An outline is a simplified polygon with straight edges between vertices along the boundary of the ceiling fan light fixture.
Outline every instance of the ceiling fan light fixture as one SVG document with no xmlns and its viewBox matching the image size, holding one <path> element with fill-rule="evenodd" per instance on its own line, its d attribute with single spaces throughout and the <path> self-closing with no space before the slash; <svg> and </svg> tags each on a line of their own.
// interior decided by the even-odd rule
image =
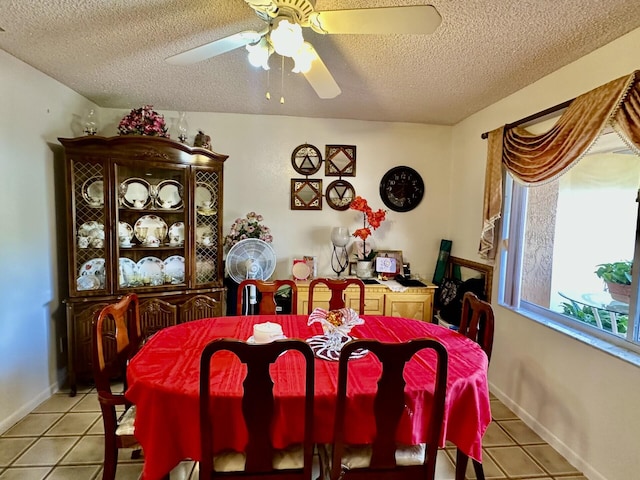
<svg viewBox="0 0 640 480">
<path fill-rule="evenodd" d="M 265 37 L 262 37 L 259 42 L 245 46 L 248 53 L 248 59 L 251 65 L 255 67 L 261 67 L 265 70 L 269 70 L 269 65 L 268 63 L 270 55 L 273 53 L 273 49 Z"/>
<path fill-rule="evenodd" d="M 309 42 L 304 42 L 301 48 L 297 51 L 293 57 L 294 61 L 294 67 L 292 71 L 294 73 L 307 73 L 311 68 L 313 62 L 317 57 L 315 50 Z"/>
<path fill-rule="evenodd" d="M 292 23 L 286 18 L 276 19 L 275 26 L 269 36 L 275 52 L 282 56 L 293 57 L 300 49 L 304 42 L 301 26 L 296 23 Z"/>
</svg>

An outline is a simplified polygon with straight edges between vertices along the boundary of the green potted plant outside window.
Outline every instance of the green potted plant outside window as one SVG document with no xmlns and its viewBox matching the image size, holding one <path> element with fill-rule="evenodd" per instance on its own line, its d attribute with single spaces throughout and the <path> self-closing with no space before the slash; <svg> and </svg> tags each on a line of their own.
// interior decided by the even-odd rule
<svg viewBox="0 0 640 480">
<path fill-rule="evenodd" d="M 594 273 L 604 281 L 610 294 L 614 299 L 629 304 L 631 292 L 631 278 L 632 261 L 620 261 L 609 263 L 599 264 L 597 269 Z"/>
</svg>

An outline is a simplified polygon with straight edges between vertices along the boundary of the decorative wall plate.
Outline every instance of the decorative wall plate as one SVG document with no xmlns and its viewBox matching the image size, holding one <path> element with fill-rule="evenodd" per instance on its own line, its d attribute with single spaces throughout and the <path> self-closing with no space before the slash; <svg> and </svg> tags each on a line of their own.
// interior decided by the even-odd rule
<svg viewBox="0 0 640 480">
<path fill-rule="evenodd" d="M 291 157 L 291 162 L 295 171 L 302 175 L 312 175 L 320 170 L 322 162 L 322 156 L 320 150 L 313 145 L 305 143 L 296 147 L 293 151 Z"/>
<path fill-rule="evenodd" d="M 386 206 L 392 210 L 399 212 L 406 212 L 415 208 L 421 201 L 423 197 L 425 189 L 423 179 L 417 171 L 407 166 L 399 166 L 391 169 L 385 173 L 380 183 L 380 196 Z"/>
<path fill-rule="evenodd" d="M 103 178 L 100 176 L 95 176 L 85 181 L 82 187 L 83 198 L 90 207 L 95 208 L 101 208 L 104 204 L 104 189 Z"/>
<path fill-rule="evenodd" d="M 348 145 L 326 145 L 325 162 L 325 176 L 342 176 L 355 177 L 356 173 L 356 146 Z"/>
<path fill-rule="evenodd" d="M 349 182 L 340 179 L 332 182 L 327 186 L 325 194 L 325 200 L 330 207 L 336 210 L 347 210 L 355 196 L 355 189 Z"/>
<path fill-rule="evenodd" d="M 146 180 L 139 178 L 130 178 L 122 181 L 120 188 L 121 188 L 122 200 L 123 205 L 130 208 L 143 209 L 148 207 L 151 201 L 150 192 L 150 185 Z"/>
<path fill-rule="evenodd" d="M 168 229 L 167 225 L 163 219 L 156 215 L 144 215 L 137 220 L 133 227 L 135 236 L 142 244 L 148 243 L 148 239 L 154 237 L 162 243 L 166 237 Z"/>
<path fill-rule="evenodd" d="M 164 209 L 171 210 L 179 209 L 183 207 L 183 202 L 182 198 L 183 188 L 179 181 L 173 180 L 165 180 L 157 184 L 157 192 L 158 190 L 156 201 L 157 207 Z"/>
</svg>

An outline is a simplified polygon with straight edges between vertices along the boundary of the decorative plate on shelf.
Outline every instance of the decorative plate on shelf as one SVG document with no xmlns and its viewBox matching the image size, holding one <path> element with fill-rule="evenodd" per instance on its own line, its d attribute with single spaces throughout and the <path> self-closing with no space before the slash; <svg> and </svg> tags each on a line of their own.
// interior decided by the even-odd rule
<svg viewBox="0 0 640 480">
<path fill-rule="evenodd" d="M 77 278 L 76 287 L 78 291 L 93 290 L 100 289 L 100 280 L 96 276 L 92 274 L 82 275 Z"/>
<path fill-rule="evenodd" d="M 171 277 L 171 283 L 176 284 L 183 283 L 185 278 L 185 260 L 183 256 L 177 255 L 172 256 L 164 260 L 164 273 Z"/>
<path fill-rule="evenodd" d="M 209 237 L 209 238 L 213 236 L 213 232 L 210 226 L 208 225 L 200 225 L 196 227 L 196 243 L 199 245 L 205 245 L 206 243 L 204 240 L 205 237 Z"/>
<path fill-rule="evenodd" d="M 104 239 L 104 226 L 102 223 L 95 221 L 90 221 L 82 224 L 78 229 L 78 236 L 83 237 L 87 237 L 92 240 L 92 239 L 99 238 Z"/>
<path fill-rule="evenodd" d="M 166 223 L 163 219 L 156 215 L 144 215 L 137 220 L 133 228 L 135 236 L 142 244 L 145 244 L 147 239 L 154 237 L 161 242 L 163 242 L 167 234 L 168 228 Z"/>
<path fill-rule="evenodd" d="M 149 206 L 151 199 L 150 194 L 150 185 L 146 180 L 139 178 L 130 178 L 123 181 L 120 185 L 120 192 L 122 196 L 122 201 L 123 205 L 130 208 L 141 209 L 147 208 Z"/>
<path fill-rule="evenodd" d="M 162 260 L 156 257 L 152 256 L 148 256 L 141 259 L 136 264 L 139 275 L 143 277 L 153 278 L 158 276 L 162 276 L 164 271 L 164 264 Z"/>
<path fill-rule="evenodd" d="M 195 196 L 195 205 L 198 213 L 204 215 L 212 215 L 217 213 L 214 208 L 214 193 L 210 185 L 199 181 L 196 185 Z"/>
<path fill-rule="evenodd" d="M 170 226 L 168 230 L 169 244 L 171 246 L 181 246 L 184 242 L 184 222 L 176 222 Z"/>
<path fill-rule="evenodd" d="M 119 257 L 119 283 L 120 287 L 126 287 L 131 285 L 134 280 L 134 278 L 138 273 L 138 269 L 137 265 L 134 261 L 129 258 L 123 257 Z"/>
<path fill-rule="evenodd" d="M 123 237 L 127 237 L 130 241 L 133 239 L 134 235 L 134 231 L 132 227 L 127 222 L 119 221 L 118 237 L 120 238 Z"/>
<path fill-rule="evenodd" d="M 105 272 L 104 268 L 105 262 L 104 258 L 94 258 L 89 260 L 82 265 L 79 270 L 79 277 L 90 275 L 96 277 L 99 282 L 98 287 L 94 288 L 96 289 L 103 288 L 105 279 Z"/>
<path fill-rule="evenodd" d="M 183 204 L 182 195 L 183 187 L 177 180 L 166 180 L 161 182 L 157 186 L 158 193 L 156 200 L 157 206 L 162 209 L 173 210 L 182 208 Z"/>
<path fill-rule="evenodd" d="M 338 361 L 340 356 L 340 352 L 343 346 L 353 338 L 346 335 L 333 335 L 317 335 L 304 340 L 308 343 L 316 357 L 324 360 L 333 361 Z M 359 349 L 354 351 L 350 357 L 351 360 L 361 358 L 367 355 L 369 351 L 365 349 Z"/>
<path fill-rule="evenodd" d="M 83 198 L 90 207 L 95 208 L 101 208 L 104 204 L 104 189 L 103 178 L 100 176 L 95 176 L 85 181 L 82 187 Z"/>
</svg>

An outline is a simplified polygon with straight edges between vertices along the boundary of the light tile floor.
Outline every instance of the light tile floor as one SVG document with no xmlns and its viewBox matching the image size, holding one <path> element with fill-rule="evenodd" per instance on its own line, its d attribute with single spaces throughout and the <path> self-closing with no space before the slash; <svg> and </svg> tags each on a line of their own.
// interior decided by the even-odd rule
<svg viewBox="0 0 640 480">
<path fill-rule="evenodd" d="M 103 433 L 101 416 L 95 391 L 85 390 L 72 397 L 63 392 L 55 394 L 0 437 L 0 480 L 90 480 L 102 478 Z M 483 444 L 484 454 L 483 459 L 486 479 L 553 480 L 588 480 L 539 437 L 498 400 L 492 397 L 492 413 L 494 421 L 490 425 L 485 435 Z M 130 450 L 120 450 L 116 480 L 136 480 L 141 476 L 142 460 L 130 460 Z M 455 446 L 450 445 L 440 451 L 437 463 L 437 480 L 454 480 Z M 171 472 L 171 480 L 198 480 L 198 467 L 194 462 L 184 461 Z M 466 478 L 476 479 L 470 461 Z"/>
</svg>

